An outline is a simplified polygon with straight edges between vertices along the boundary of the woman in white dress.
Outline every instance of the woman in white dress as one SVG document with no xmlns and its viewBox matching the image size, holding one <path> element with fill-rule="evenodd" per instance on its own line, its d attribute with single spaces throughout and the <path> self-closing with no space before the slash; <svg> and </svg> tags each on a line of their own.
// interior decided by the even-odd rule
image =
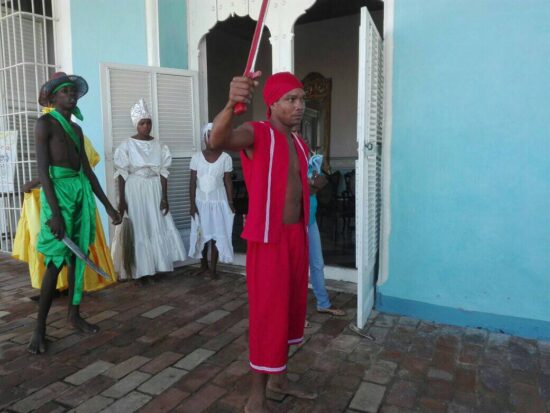
<svg viewBox="0 0 550 413">
<path fill-rule="evenodd" d="M 233 261 L 232 231 L 234 218 L 233 195 L 233 187 L 231 179 L 232 165 L 232 157 L 223 151 L 209 149 L 208 142 L 212 125 L 210 123 L 203 128 L 203 137 L 204 149 L 193 156 L 190 165 L 191 172 L 190 183 L 190 190 L 192 225 L 189 255 L 194 258 L 201 258 L 201 273 L 209 269 L 207 261 L 208 244 L 211 240 L 211 261 L 210 272 L 212 279 L 217 277 L 216 268 L 218 260 L 223 263 L 229 263 Z"/>
<path fill-rule="evenodd" d="M 172 159 L 168 147 L 150 135 L 152 125 L 151 116 L 143 99 L 140 99 L 138 103 L 132 107 L 131 115 L 132 121 L 137 130 L 137 134 L 123 142 L 114 153 L 115 177 L 118 181 L 120 214 L 126 212 L 132 223 L 134 235 L 135 265 L 132 269 L 131 277 L 146 282 L 158 272 L 169 272 L 174 270 L 173 262 L 186 260 L 186 252 L 180 235 L 169 212 L 167 189 L 167 180 Z"/>
</svg>

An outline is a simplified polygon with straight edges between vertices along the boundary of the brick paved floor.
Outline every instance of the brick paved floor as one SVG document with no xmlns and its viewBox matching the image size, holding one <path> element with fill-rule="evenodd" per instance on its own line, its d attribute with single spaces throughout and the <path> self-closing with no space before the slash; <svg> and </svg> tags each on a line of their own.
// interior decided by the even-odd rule
<svg viewBox="0 0 550 413">
<path fill-rule="evenodd" d="M 43 357 L 26 354 L 26 346 L 33 328 L 37 305 L 28 298 L 37 292 L 30 288 L 25 266 L 0 254 L 0 410 L 8 412 L 101 412 L 241 412 L 246 399 L 250 378 L 247 365 L 247 317 L 246 288 L 242 275 L 226 274 L 216 281 L 193 276 L 188 269 L 164 276 L 156 285 L 142 287 L 127 282 L 83 298 L 82 310 L 87 319 L 100 325 L 101 332 L 92 336 L 77 333 L 65 325 L 66 296 L 56 299 L 50 313 L 48 329 L 49 351 Z M 375 313 L 369 322 L 369 331 L 377 339 L 373 343 L 352 333 L 347 327 L 355 315 L 355 295 L 331 292 L 333 302 L 349 310 L 349 317 L 341 319 L 315 313 L 310 292 L 309 319 L 312 323 L 305 344 L 293 352 L 289 365 L 289 376 L 320 393 L 316 402 L 271 396 L 270 406 L 277 412 L 488 412 L 517 412 L 534 413 L 550 411 L 550 343 L 528 340 L 478 329 L 465 329 L 423 322 L 409 318 Z"/>
</svg>

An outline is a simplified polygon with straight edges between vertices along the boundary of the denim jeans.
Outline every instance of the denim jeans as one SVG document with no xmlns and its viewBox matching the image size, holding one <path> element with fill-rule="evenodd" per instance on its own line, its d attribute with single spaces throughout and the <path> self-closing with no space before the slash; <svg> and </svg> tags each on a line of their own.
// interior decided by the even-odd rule
<svg viewBox="0 0 550 413">
<path fill-rule="evenodd" d="M 317 303 L 317 308 L 331 308 L 331 303 L 325 286 L 324 273 L 324 265 L 320 235 L 317 223 L 315 221 L 310 224 L 308 229 L 309 243 L 310 276 L 310 280 Z"/>
</svg>

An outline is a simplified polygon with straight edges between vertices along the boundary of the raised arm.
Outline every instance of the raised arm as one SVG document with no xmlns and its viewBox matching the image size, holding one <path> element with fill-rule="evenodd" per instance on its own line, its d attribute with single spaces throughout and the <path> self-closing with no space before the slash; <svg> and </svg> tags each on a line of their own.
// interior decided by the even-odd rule
<svg viewBox="0 0 550 413">
<path fill-rule="evenodd" d="M 242 125 L 238 129 L 233 129 L 233 120 L 234 116 L 233 111 L 235 105 L 240 102 L 250 104 L 254 93 L 254 90 L 259 84 L 257 80 L 253 80 L 247 77 L 239 76 L 241 77 L 234 77 L 230 84 L 229 99 L 225 107 L 213 120 L 213 126 L 209 141 L 210 148 L 235 151 L 245 150 L 250 151 L 254 143 L 254 138 L 253 127 L 249 122 Z"/>
<path fill-rule="evenodd" d="M 46 117 L 42 117 L 37 120 L 35 128 L 36 149 L 38 169 L 38 177 L 41 183 L 47 201 L 52 212 L 52 216 L 48 224 L 52 232 L 57 239 L 62 239 L 65 233 L 65 224 L 62 216 L 57 198 L 54 191 L 52 182 L 49 173 L 50 162 L 49 141 L 51 134 L 50 126 Z"/>
</svg>

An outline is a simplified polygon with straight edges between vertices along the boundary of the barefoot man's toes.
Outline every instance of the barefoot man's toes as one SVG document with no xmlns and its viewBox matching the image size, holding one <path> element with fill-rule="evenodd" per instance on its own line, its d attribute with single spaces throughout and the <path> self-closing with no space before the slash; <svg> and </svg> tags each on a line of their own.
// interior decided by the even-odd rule
<svg viewBox="0 0 550 413">
<path fill-rule="evenodd" d="M 47 346 L 46 341 L 43 334 L 37 333 L 39 332 L 34 332 L 30 342 L 28 346 L 27 351 L 32 354 L 36 354 L 45 353 L 47 349 Z"/>
<path fill-rule="evenodd" d="M 286 380 L 280 383 L 275 381 L 270 380 L 267 385 L 267 389 L 273 392 L 284 394 L 303 399 L 312 400 L 318 397 L 317 393 L 309 390 L 300 384 L 296 383 Z"/>
<path fill-rule="evenodd" d="M 73 328 L 74 328 L 81 332 L 90 334 L 94 334 L 98 332 L 99 331 L 99 327 L 97 325 L 91 324 L 87 322 L 83 319 L 79 317 L 73 317 L 69 321 Z"/>
</svg>

